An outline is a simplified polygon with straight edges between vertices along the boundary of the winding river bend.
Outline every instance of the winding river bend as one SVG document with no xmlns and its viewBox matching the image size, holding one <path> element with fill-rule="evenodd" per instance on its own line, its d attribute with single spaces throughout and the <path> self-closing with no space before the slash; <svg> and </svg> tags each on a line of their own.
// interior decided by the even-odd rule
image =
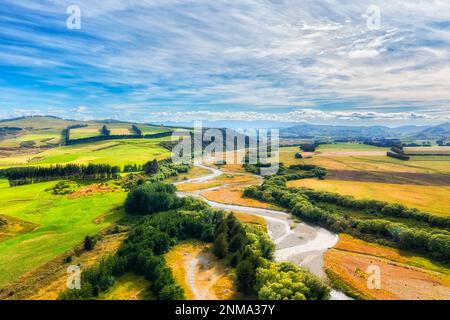
<svg viewBox="0 0 450 320">
<path fill-rule="evenodd" d="M 339 238 L 337 234 L 331 232 L 323 228 L 314 226 L 301 222 L 294 221 L 289 214 L 285 212 L 245 206 L 224 204 L 208 200 L 201 195 L 207 189 L 190 192 L 176 192 L 180 196 L 194 196 L 201 197 L 210 205 L 215 208 L 224 210 L 241 212 L 263 217 L 267 223 L 269 236 L 274 241 L 276 248 L 274 256 L 276 261 L 289 261 L 295 264 L 308 269 L 313 273 L 322 278 L 326 278 L 323 266 L 324 253 L 336 244 Z M 215 178 L 225 173 L 215 168 L 208 167 L 198 164 L 194 164 L 198 167 L 211 171 L 211 174 L 175 183 L 177 185 L 187 183 L 201 183 Z M 331 300 L 350 300 L 350 298 L 343 293 L 333 289 L 331 295 Z M 216 187 L 215 189 L 219 189 L 222 187 Z"/>
</svg>

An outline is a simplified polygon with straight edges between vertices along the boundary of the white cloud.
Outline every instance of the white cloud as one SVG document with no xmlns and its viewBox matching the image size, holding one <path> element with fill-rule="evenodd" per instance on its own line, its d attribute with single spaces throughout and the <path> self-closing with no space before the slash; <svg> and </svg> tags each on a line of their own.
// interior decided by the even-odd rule
<svg viewBox="0 0 450 320">
<path fill-rule="evenodd" d="M 377 56 L 380 54 L 379 51 L 371 49 L 366 49 L 368 50 L 360 50 L 350 51 L 348 55 L 351 59 L 370 58 L 372 58 Z"/>
<path fill-rule="evenodd" d="M 73 110 L 73 111 L 77 113 L 83 113 L 88 109 L 84 106 L 79 106 L 77 107 Z"/>
<path fill-rule="evenodd" d="M 383 27 L 377 31 L 368 30 L 364 16 L 368 5 L 366 1 L 255 1 L 148 0 L 140 1 L 107 0 L 98 2 L 83 0 L 76 1 L 82 10 L 82 30 L 73 33 L 64 31 L 65 9 L 73 0 L 19 1 L 6 0 L 6 5 L 19 6 L 33 14 L 33 21 L 21 20 L 21 16 L 9 17 L 2 31 L 15 39 L 14 44 L 0 44 L 0 63 L 13 67 L 27 68 L 26 78 L 36 77 L 37 86 L 11 91 L 0 81 L 3 103 L 2 108 L 21 103 L 39 107 L 54 104 L 72 112 L 75 96 L 81 105 L 100 106 L 89 110 L 90 115 L 107 116 L 114 105 L 124 106 L 127 113 L 142 114 L 163 108 L 179 107 L 188 110 L 223 110 L 230 106 L 256 112 L 279 108 L 324 108 L 323 105 L 336 104 L 349 116 L 357 108 L 369 108 L 373 105 L 400 110 L 404 116 L 413 109 L 419 114 L 427 114 L 427 109 L 442 108 L 450 103 L 450 29 L 439 24 L 450 20 L 450 2 L 439 0 L 398 1 L 382 0 L 373 1 L 381 8 Z M 39 90 L 39 85 L 67 88 L 59 90 Z M 56 32 L 49 33 L 38 31 L 41 24 Z"/>
<path fill-rule="evenodd" d="M 405 121 L 414 119 L 433 120 L 445 121 L 450 119 L 450 109 L 444 114 L 431 115 L 413 112 L 393 112 L 389 113 L 383 112 L 363 112 L 341 111 L 332 111 L 328 112 L 310 109 L 295 110 L 297 111 L 274 113 L 243 111 L 226 111 L 222 112 L 200 111 L 174 112 L 154 112 L 147 115 L 146 121 L 166 121 L 181 122 L 201 120 L 217 121 L 226 120 L 255 121 L 299 122 L 310 121 L 314 122 L 321 121 L 347 120 L 354 121 L 363 120 L 388 121 Z"/>
</svg>

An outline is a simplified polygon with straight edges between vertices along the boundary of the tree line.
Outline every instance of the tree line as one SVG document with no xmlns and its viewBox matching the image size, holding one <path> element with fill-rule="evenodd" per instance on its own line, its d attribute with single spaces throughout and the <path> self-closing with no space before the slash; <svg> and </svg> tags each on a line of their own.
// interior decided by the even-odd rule
<svg viewBox="0 0 450 320">
<path fill-rule="evenodd" d="M 63 179 L 113 179 L 117 178 L 120 171 L 119 167 L 106 164 L 90 164 L 86 165 L 74 164 L 61 165 L 52 165 L 48 167 L 24 167 L 10 168 L 2 170 L 2 175 L 8 179 L 11 187 L 28 184 L 36 183 L 44 181 Z"/>
<path fill-rule="evenodd" d="M 76 125 L 69 126 L 65 129 L 64 129 L 62 134 L 66 145 L 73 145 L 106 140 L 129 139 L 133 139 L 146 138 L 151 139 L 171 136 L 172 132 L 171 131 L 158 133 L 154 134 L 143 134 L 141 129 L 137 125 L 133 124 L 130 130 L 134 132 L 134 134 L 124 135 L 115 135 L 111 134 L 111 130 L 104 124 L 100 130 L 100 135 L 96 136 L 77 139 L 70 139 L 70 133 L 71 129 L 75 129 L 89 126 L 85 124 L 78 124 Z"/>
<path fill-rule="evenodd" d="M 159 300 L 177 300 L 185 298 L 183 289 L 176 283 L 170 269 L 166 264 L 164 256 L 172 246 L 183 240 L 190 239 L 198 239 L 208 242 L 214 241 L 214 228 L 223 218 L 223 212 L 212 209 L 203 201 L 192 198 L 182 198 L 181 210 L 172 210 L 148 215 L 134 227 L 115 255 L 109 257 L 101 261 L 99 265 L 89 268 L 82 272 L 82 285 L 81 290 L 71 289 L 63 291 L 59 298 L 65 300 L 94 299 L 114 285 L 116 278 L 128 271 L 143 276 L 152 283 L 150 289 Z"/>
<path fill-rule="evenodd" d="M 232 267 L 236 269 L 236 283 L 238 291 L 250 296 L 256 296 L 262 300 L 323 300 L 329 298 L 330 289 L 317 277 L 308 271 L 288 262 L 279 263 L 273 262 L 274 245 L 263 229 L 250 225 L 243 224 L 233 214 L 229 214 L 216 226 L 213 251 L 216 256 Z"/>
<path fill-rule="evenodd" d="M 146 215 L 133 229 L 115 254 L 104 259 L 97 265 L 82 271 L 82 286 L 80 290 L 72 289 L 63 291 L 58 298 L 67 300 L 84 299 L 94 299 L 113 286 L 117 278 L 129 271 L 143 276 L 151 282 L 150 289 L 158 299 L 165 300 L 185 299 L 184 291 L 175 281 L 170 268 L 166 264 L 164 257 L 171 247 L 184 240 L 191 239 L 198 239 L 205 242 L 213 242 L 214 253 L 237 271 L 236 279 L 238 290 L 244 293 L 257 296 L 262 299 L 328 299 L 330 288 L 314 275 L 290 263 L 276 263 L 272 261 L 274 246 L 263 229 L 243 224 L 232 214 L 227 215 L 223 211 L 213 209 L 203 201 L 192 197 L 176 198 L 173 186 L 157 183 L 147 186 L 140 186 L 131 191 L 126 203 L 127 213 Z M 147 195 L 141 197 L 142 192 Z"/>
<path fill-rule="evenodd" d="M 344 232 L 369 241 L 395 246 L 406 249 L 412 249 L 423 253 L 428 256 L 449 262 L 450 257 L 450 233 L 448 229 L 448 218 L 436 217 L 414 210 L 407 209 L 400 205 L 395 205 L 372 200 L 357 200 L 353 198 L 324 192 L 320 192 L 302 188 L 298 189 L 286 188 L 286 179 L 282 177 L 273 177 L 266 180 L 262 186 L 246 188 L 244 196 L 278 204 L 291 210 L 292 214 L 305 220 L 322 226 L 336 232 Z M 345 207 L 359 210 L 372 218 L 362 218 L 341 213 L 320 205 L 323 202 L 336 204 Z M 421 227 L 411 224 L 390 221 L 386 217 L 400 217 L 428 223 L 430 227 Z"/>
</svg>

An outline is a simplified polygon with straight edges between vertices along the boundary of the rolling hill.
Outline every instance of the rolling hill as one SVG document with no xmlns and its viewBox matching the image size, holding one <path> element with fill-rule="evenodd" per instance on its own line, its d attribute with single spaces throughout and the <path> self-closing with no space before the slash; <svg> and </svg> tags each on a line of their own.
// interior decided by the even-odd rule
<svg viewBox="0 0 450 320">
<path fill-rule="evenodd" d="M 425 126 L 404 126 L 393 128 L 382 126 L 343 126 L 321 125 L 316 125 L 304 123 L 288 128 L 281 129 L 280 134 L 282 138 L 338 138 L 345 139 L 368 138 L 398 138 L 407 137 L 423 131 L 429 128 Z"/>
<path fill-rule="evenodd" d="M 427 128 L 424 130 L 415 135 L 416 140 L 417 139 L 450 139 L 450 122 L 448 122 L 439 125 Z"/>
</svg>

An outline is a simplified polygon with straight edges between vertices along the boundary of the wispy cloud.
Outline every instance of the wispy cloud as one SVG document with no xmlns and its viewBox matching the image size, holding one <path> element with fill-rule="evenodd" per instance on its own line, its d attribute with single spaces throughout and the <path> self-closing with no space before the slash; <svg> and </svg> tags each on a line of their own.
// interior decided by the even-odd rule
<svg viewBox="0 0 450 320">
<path fill-rule="evenodd" d="M 396 121 L 400 118 L 406 121 L 436 122 L 450 115 L 450 2 L 441 0 L 398 1 L 374 0 L 371 4 L 380 6 L 382 22 L 380 30 L 369 30 L 366 25 L 367 1 L 315 1 L 311 0 L 255 1 L 146 0 L 142 1 L 108 0 L 103 1 L 5 0 L 0 9 L 0 65 L 2 72 L 0 87 L 2 116 L 35 110 L 47 113 L 51 109 L 69 117 L 78 106 L 85 106 L 83 117 L 103 117 L 126 116 L 138 120 L 164 113 L 175 116 L 194 111 L 199 115 L 206 111 L 218 117 L 240 117 L 240 113 L 257 117 L 306 117 L 314 113 L 329 120 L 342 119 L 346 114 L 351 120 Z M 82 15 L 82 30 L 69 30 L 65 27 L 67 5 L 79 4 Z"/>
</svg>

